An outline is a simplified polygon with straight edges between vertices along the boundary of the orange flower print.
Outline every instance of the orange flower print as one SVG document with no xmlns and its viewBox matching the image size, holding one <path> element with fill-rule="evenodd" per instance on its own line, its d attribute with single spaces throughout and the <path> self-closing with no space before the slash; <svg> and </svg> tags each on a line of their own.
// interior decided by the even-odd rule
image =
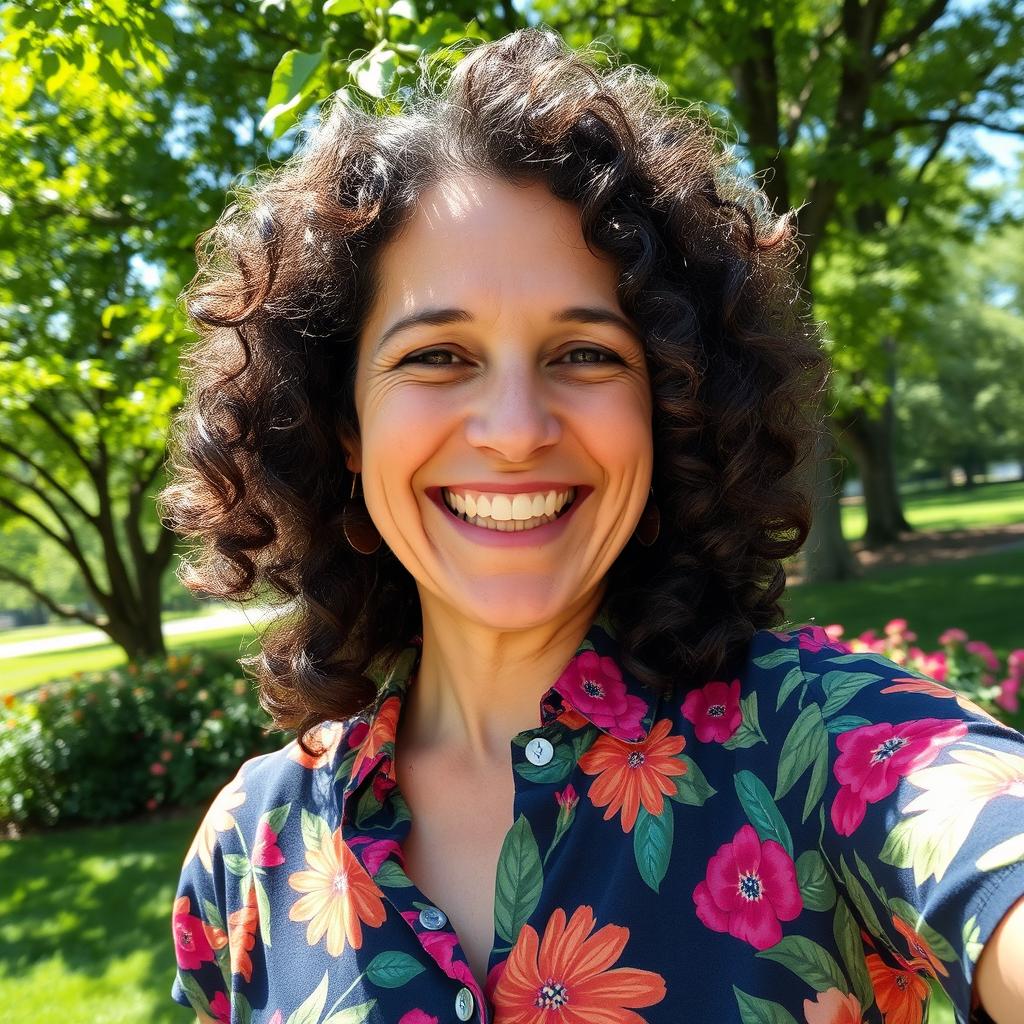
<svg viewBox="0 0 1024 1024">
<path fill-rule="evenodd" d="M 818 994 L 815 1000 L 805 999 L 803 1005 L 806 1024 L 862 1024 L 863 1012 L 858 999 L 852 994 L 845 994 L 835 987 Z"/>
<path fill-rule="evenodd" d="M 369 764 L 386 743 L 395 741 L 401 701 L 399 697 L 393 695 L 382 703 L 373 720 L 353 764 L 351 775 L 352 780 L 360 778 L 365 766 Z"/>
<path fill-rule="evenodd" d="M 322 752 L 317 756 L 312 756 L 306 753 L 296 740 L 289 745 L 288 756 L 290 760 L 297 762 L 307 769 L 314 770 L 330 762 L 342 736 L 343 730 L 342 723 L 323 723 L 311 735 L 309 745 L 313 748 L 322 748 Z"/>
<path fill-rule="evenodd" d="M 685 775 L 686 765 L 675 757 L 685 746 L 685 737 L 668 735 L 672 724 L 670 719 L 662 719 L 653 726 L 646 740 L 639 743 L 630 743 L 602 734 L 579 760 L 579 766 L 586 774 L 599 776 L 588 789 L 589 800 L 597 807 L 607 806 L 603 819 L 609 819 L 621 810 L 621 828 L 626 834 L 633 829 L 641 804 L 651 815 L 661 815 L 665 795 L 676 793 L 676 786 L 671 777 Z"/>
<path fill-rule="evenodd" d="M 235 827 L 235 818 L 231 812 L 246 801 L 246 793 L 241 790 L 242 776 L 240 772 L 231 782 L 220 791 L 208 810 L 185 856 L 186 865 L 198 854 L 201 862 L 207 871 L 212 873 L 212 851 L 217 841 L 217 833 L 230 830 Z"/>
<path fill-rule="evenodd" d="M 895 927 L 906 939 L 911 957 L 910 964 L 916 968 L 920 968 L 937 978 L 939 974 L 948 978 L 948 972 L 944 965 L 931 948 L 927 941 L 906 922 L 897 916 L 893 915 L 892 920 Z"/>
<path fill-rule="evenodd" d="M 620 956 L 629 938 L 629 928 L 608 924 L 594 932 L 595 922 L 591 906 L 577 906 L 567 924 L 565 910 L 555 909 L 545 928 L 542 940 L 530 924 L 522 928 L 494 989 L 495 1018 L 506 1024 L 554 1024 L 555 1020 L 573 1024 L 644 1024 L 644 1019 L 631 1009 L 655 1005 L 666 996 L 665 978 L 652 971 L 627 967 L 610 968 Z"/>
<path fill-rule="evenodd" d="M 251 885 L 244 906 L 230 914 L 228 920 L 228 930 L 230 949 L 230 960 L 233 973 L 240 973 L 247 983 L 251 982 L 253 965 L 249 954 L 255 944 L 255 934 L 259 921 L 255 885 Z"/>
<path fill-rule="evenodd" d="M 327 953 L 335 958 L 343 953 L 347 945 L 354 949 L 362 948 L 362 924 L 379 927 L 385 920 L 386 914 L 380 892 L 343 840 L 340 828 L 332 834 L 323 833 L 319 849 L 306 851 L 308 869 L 291 874 L 288 881 L 293 890 L 304 894 L 289 909 L 289 918 L 293 921 L 309 921 L 306 937 L 308 946 L 316 945 L 327 934 Z"/>
<path fill-rule="evenodd" d="M 885 1024 L 922 1024 L 924 1001 L 929 993 L 928 983 L 907 963 L 901 968 L 894 968 L 885 963 L 877 954 L 869 954 L 866 958 L 871 982 L 879 1008 L 882 1013 Z"/>
</svg>

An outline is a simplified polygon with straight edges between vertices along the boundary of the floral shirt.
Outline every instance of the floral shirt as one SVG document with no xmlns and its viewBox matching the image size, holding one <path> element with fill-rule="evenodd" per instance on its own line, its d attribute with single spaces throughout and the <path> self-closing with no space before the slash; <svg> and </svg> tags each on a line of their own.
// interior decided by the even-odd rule
<svg viewBox="0 0 1024 1024">
<path fill-rule="evenodd" d="M 323 756 L 311 759 L 295 743 L 247 762 L 216 798 L 187 852 L 172 916 L 178 966 L 172 998 L 231 1024 L 448 1024 L 686 1024 L 922 1024 L 933 981 L 949 994 L 959 1022 L 988 1020 L 971 1002 L 972 977 L 980 952 L 1004 914 L 1024 895 L 1024 737 L 954 692 L 885 658 L 832 644 L 819 627 L 757 632 L 734 674 L 659 698 L 640 685 L 619 663 L 612 624 L 602 611 L 539 707 L 537 726 L 511 738 L 515 822 L 503 841 L 494 886 L 494 937 L 483 987 L 474 979 L 449 916 L 403 870 L 402 845 L 411 816 L 391 773 L 397 724 L 421 649 L 414 640 L 368 713 L 322 728 Z"/>
</svg>

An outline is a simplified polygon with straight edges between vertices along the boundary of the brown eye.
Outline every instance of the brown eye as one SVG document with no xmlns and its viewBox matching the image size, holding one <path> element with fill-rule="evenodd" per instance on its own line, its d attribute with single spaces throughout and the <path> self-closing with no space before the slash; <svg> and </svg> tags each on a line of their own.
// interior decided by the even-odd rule
<svg viewBox="0 0 1024 1024">
<path fill-rule="evenodd" d="M 580 353 L 589 353 L 603 358 L 602 360 L 594 359 L 570 359 L 571 362 L 581 365 L 601 365 L 601 362 L 619 361 L 617 357 L 610 353 L 602 349 L 590 347 L 583 347 L 570 350 L 566 355 L 572 357 Z"/>
<path fill-rule="evenodd" d="M 450 357 L 454 359 L 459 359 L 456 355 L 448 350 L 438 349 L 433 349 L 408 356 L 401 360 L 400 365 L 410 363 L 422 365 L 446 367 L 456 365 L 450 362 L 438 361 L 430 357 L 440 356 L 441 357 Z"/>
</svg>

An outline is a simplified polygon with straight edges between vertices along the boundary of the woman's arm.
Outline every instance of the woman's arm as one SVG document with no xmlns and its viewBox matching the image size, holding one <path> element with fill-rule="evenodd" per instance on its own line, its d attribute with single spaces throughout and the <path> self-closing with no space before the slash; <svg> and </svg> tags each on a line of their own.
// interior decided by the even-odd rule
<svg viewBox="0 0 1024 1024">
<path fill-rule="evenodd" d="M 1024 1019 L 1024 897 L 1004 916 L 984 947 L 975 972 L 974 988 L 986 1013 L 998 1024 L 1017 1024 Z"/>
</svg>

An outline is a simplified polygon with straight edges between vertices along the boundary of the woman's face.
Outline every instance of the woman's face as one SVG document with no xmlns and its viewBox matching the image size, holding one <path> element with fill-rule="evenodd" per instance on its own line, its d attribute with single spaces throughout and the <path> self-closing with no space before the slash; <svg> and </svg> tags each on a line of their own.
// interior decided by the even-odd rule
<svg viewBox="0 0 1024 1024">
<path fill-rule="evenodd" d="M 361 439 L 350 448 L 349 468 L 359 471 L 367 509 L 384 540 L 416 580 L 426 615 L 430 602 L 443 602 L 458 616 L 498 628 L 513 629 L 548 623 L 593 593 L 628 540 L 645 506 L 653 474 L 650 384 L 641 340 L 631 329 L 616 297 L 617 269 L 586 249 L 576 207 L 553 196 L 542 183 L 518 187 L 468 171 L 425 193 L 410 224 L 381 254 L 379 295 L 360 336 L 355 394 Z M 508 512 L 529 528 L 572 488 L 577 496 L 558 518 L 539 528 L 505 532 Z M 445 495 L 479 513 L 490 510 L 489 527 L 463 521 L 446 507 Z M 396 324 L 430 312 L 433 318 L 396 330 Z"/>
</svg>

